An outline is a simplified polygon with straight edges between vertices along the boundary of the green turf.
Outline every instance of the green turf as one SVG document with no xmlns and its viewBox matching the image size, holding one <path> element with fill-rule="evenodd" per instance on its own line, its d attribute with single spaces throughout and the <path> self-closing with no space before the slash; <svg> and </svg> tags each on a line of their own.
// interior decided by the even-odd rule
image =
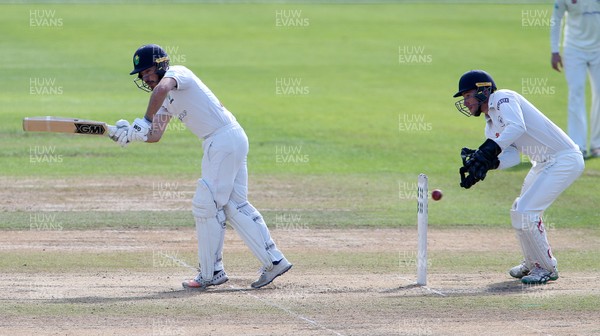
<svg viewBox="0 0 600 336">
<path fill-rule="evenodd" d="M 0 261 L 0 269 L 4 272 L 32 273 L 39 272 L 48 272 L 93 271 L 99 269 L 109 272 L 125 269 L 131 272 L 153 270 L 160 273 L 166 269 L 180 270 L 182 266 L 180 261 L 194 266 L 197 255 L 195 251 L 190 250 L 195 246 L 193 242 L 177 250 L 165 251 L 159 247 L 154 250 L 138 252 L 109 250 L 105 251 L 91 252 L 65 253 L 61 251 L 32 250 L 27 252 L 3 252 Z M 399 274 L 412 274 L 416 272 L 416 255 L 412 252 L 407 254 L 398 251 L 382 252 L 330 252 L 325 255 L 321 252 L 307 251 L 300 254 L 291 253 L 289 258 L 302 261 L 302 266 L 311 265 L 305 272 L 312 273 L 325 272 L 332 267 L 340 272 L 361 270 L 365 272 L 380 273 L 384 276 L 391 276 Z M 468 254 L 462 251 L 450 253 L 434 252 L 428 255 L 428 267 L 431 274 L 450 274 L 454 272 L 463 272 L 467 274 L 478 268 L 487 270 L 492 273 L 504 274 L 506 270 L 506 261 L 519 258 L 519 252 L 505 252 L 491 251 Z M 576 272 L 599 272 L 600 268 L 597 262 L 600 252 L 592 249 L 558 249 L 557 254 L 561 261 L 560 271 L 569 274 Z M 249 267 L 244 254 L 231 254 L 228 258 L 233 265 L 243 269 Z"/>
<path fill-rule="evenodd" d="M 527 171 L 527 163 L 504 172 L 492 172 L 484 182 L 467 191 L 458 188 L 459 149 L 464 146 L 477 147 L 483 140 L 483 119 L 462 117 L 453 106 L 457 80 L 466 69 L 484 68 L 491 72 L 501 88 L 532 90 L 525 82 L 530 78 L 547 81 L 543 88 L 553 92 L 526 95 L 562 128 L 566 126 L 566 88 L 564 77 L 550 69 L 548 26 L 524 26 L 523 19 L 530 9 L 549 17 L 550 5 L 488 5 L 395 4 L 375 5 L 269 4 L 236 4 L 106 5 L 25 4 L 1 6 L 0 19 L 3 76 L 0 99 L 3 121 L 0 125 L 0 166 L 3 175 L 19 177 L 91 176 L 100 177 L 150 175 L 197 177 L 200 173 L 201 143 L 179 123 L 173 123 L 160 144 L 133 144 L 124 149 L 101 137 L 22 133 L 20 122 L 24 116 L 52 115 L 103 120 L 112 123 L 120 118 L 133 119 L 143 114 L 149 96 L 135 87 L 129 74 L 133 52 L 140 44 L 154 42 L 166 47 L 174 61 L 195 70 L 245 127 L 251 142 L 249 165 L 252 176 L 301 179 L 311 178 L 331 189 L 347 191 L 331 208 L 352 203 L 339 217 L 334 210 L 317 212 L 302 204 L 297 204 L 315 224 L 350 225 L 408 225 L 414 223 L 414 200 L 402 194 L 421 171 L 429 174 L 431 186 L 445 191 L 444 201 L 433 204 L 430 219 L 432 224 L 466 224 L 507 225 L 509 208 Z M 588 160 L 585 173 L 547 212 L 559 225 L 580 227 L 593 226 L 599 213 L 597 192 L 600 160 Z M 27 225 L 13 220 L 22 214 L 2 214 L 3 227 Z M 298 17 L 300 25 L 282 27 L 277 15 Z M 157 29 L 152 19 L 166 16 L 178 18 L 176 24 L 159 24 Z M 352 180 L 370 181 L 370 185 L 346 186 Z M 411 63 L 400 63 L 412 56 L 422 60 Z M 299 94 L 280 94 L 289 88 Z M 286 87 L 280 81 L 297 83 Z"/>
</svg>

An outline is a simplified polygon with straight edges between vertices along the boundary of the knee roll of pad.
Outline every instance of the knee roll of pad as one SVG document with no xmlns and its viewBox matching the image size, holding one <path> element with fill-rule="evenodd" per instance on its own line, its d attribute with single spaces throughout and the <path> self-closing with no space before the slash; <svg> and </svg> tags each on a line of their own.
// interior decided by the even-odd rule
<svg viewBox="0 0 600 336">
<path fill-rule="evenodd" d="M 201 218 L 215 218 L 218 212 L 216 204 L 212 193 L 205 180 L 199 179 L 197 184 L 197 188 L 194 196 L 192 202 L 192 210 L 194 217 Z"/>
</svg>

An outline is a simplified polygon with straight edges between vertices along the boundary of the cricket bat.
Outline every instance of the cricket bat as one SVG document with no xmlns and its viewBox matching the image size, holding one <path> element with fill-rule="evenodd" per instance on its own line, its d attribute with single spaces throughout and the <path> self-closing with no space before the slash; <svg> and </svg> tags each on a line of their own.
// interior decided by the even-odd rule
<svg viewBox="0 0 600 336">
<path fill-rule="evenodd" d="M 67 133 L 93 135 L 104 135 L 108 136 L 109 130 L 115 127 L 104 122 L 71 118 L 66 118 L 50 116 L 44 117 L 29 117 L 23 119 L 23 130 L 29 132 L 48 132 Z"/>
</svg>

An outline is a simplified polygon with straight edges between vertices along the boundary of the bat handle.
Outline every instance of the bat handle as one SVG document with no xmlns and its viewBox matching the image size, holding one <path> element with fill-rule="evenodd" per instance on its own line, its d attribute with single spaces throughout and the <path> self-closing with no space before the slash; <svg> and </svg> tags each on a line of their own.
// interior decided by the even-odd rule
<svg viewBox="0 0 600 336">
<path fill-rule="evenodd" d="M 116 126 L 111 125 L 107 125 L 108 130 L 109 131 L 105 133 L 106 136 L 110 136 L 110 134 L 114 134 L 116 132 L 117 128 Z"/>
</svg>

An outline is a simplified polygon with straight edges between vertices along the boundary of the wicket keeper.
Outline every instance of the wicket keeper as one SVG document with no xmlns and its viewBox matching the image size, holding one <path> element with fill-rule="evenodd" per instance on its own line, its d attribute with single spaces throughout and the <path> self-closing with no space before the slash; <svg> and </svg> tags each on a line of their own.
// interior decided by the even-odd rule
<svg viewBox="0 0 600 336">
<path fill-rule="evenodd" d="M 485 120 L 485 142 L 476 150 L 462 148 L 463 167 L 459 169 L 461 176 L 461 187 L 468 189 L 485 178 L 488 170 L 509 168 L 521 163 L 521 153 L 528 156 L 532 166 L 523 183 L 520 195 L 516 198 L 510 211 L 511 221 L 524 255 L 524 261 L 510 270 L 509 274 L 527 284 L 541 284 L 558 279 L 557 261 L 551 251 L 542 217 L 545 210 L 556 200 L 558 196 L 580 176 L 584 169 L 583 155 L 578 146 L 556 125 L 519 93 L 504 89 L 498 90 L 494 80 L 486 71 L 475 70 L 464 73 L 458 82 L 458 91 L 453 97 L 463 97 L 454 104 L 458 110 L 465 115 L 478 117 L 483 113 Z"/>
</svg>

